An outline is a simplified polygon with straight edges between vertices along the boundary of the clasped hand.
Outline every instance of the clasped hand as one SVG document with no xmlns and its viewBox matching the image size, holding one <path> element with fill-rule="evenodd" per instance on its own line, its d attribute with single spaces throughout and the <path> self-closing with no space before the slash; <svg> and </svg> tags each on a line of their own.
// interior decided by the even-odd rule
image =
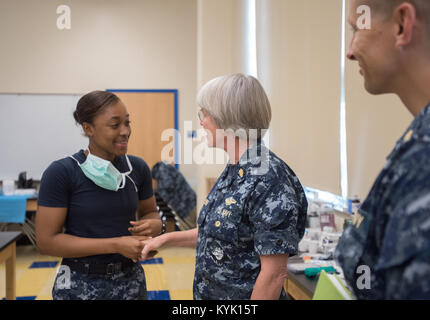
<svg viewBox="0 0 430 320">
<path fill-rule="evenodd" d="M 127 229 L 133 236 L 141 236 L 154 237 L 160 234 L 162 228 L 162 224 L 161 220 L 157 219 L 141 219 L 143 220 L 134 221 L 130 221 L 130 224 L 133 226 Z"/>
<path fill-rule="evenodd" d="M 151 245 L 145 249 L 147 242 L 152 239 L 152 236 L 157 236 L 161 231 L 162 225 L 161 220 L 155 219 L 144 219 L 136 221 L 130 221 L 131 227 L 127 229 L 131 233 L 131 237 L 122 237 L 127 238 L 128 242 L 128 250 L 123 250 L 123 256 L 124 255 L 130 258 L 136 263 L 138 259 L 143 261 L 152 258 L 158 252 L 154 249 L 150 249 L 154 246 Z M 127 239 L 122 239 L 124 244 Z"/>
</svg>

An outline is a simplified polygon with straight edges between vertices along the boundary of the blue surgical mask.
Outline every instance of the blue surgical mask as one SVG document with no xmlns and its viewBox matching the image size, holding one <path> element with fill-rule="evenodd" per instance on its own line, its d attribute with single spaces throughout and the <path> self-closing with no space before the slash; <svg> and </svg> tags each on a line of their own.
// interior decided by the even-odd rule
<svg viewBox="0 0 430 320">
<path fill-rule="evenodd" d="M 80 162 L 71 156 L 71 158 L 75 160 L 85 175 L 97 185 L 105 189 L 113 191 L 117 191 L 125 187 L 126 178 L 129 178 L 132 182 L 137 193 L 137 188 L 133 180 L 129 176 L 133 169 L 127 155 L 125 156 L 129 170 L 128 172 L 122 173 L 117 170 L 110 161 L 101 158 L 91 154 L 88 149 L 88 155 L 84 163 L 81 164 Z"/>
</svg>

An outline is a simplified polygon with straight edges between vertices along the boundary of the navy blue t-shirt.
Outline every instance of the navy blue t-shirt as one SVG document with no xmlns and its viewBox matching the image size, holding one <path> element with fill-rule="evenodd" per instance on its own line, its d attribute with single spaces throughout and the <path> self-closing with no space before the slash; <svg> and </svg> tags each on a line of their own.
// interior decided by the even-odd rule
<svg viewBox="0 0 430 320">
<path fill-rule="evenodd" d="M 99 187 L 85 175 L 75 160 L 69 157 L 54 161 L 45 171 L 42 176 L 38 199 L 38 206 L 68 208 L 65 224 L 65 233 L 83 238 L 110 238 L 131 235 L 128 229 L 131 221 L 135 221 L 138 207 L 138 201 L 147 199 L 153 196 L 152 179 L 149 167 L 143 159 L 128 155 L 129 159 L 133 169 L 129 176 L 134 182 L 138 190 L 137 192 L 132 182 L 127 177 L 125 187 L 115 192 Z M 125 156 L 114 158 L 113 165 L 121 172 L 129 172 Z M 81 150 L 72 156 L 82 164 L 86 159 L 85 152 Z M 104 255 L 96 258 L 109 258 L 109 260 L 122 260 L 116 255 Z"/>
</svg>

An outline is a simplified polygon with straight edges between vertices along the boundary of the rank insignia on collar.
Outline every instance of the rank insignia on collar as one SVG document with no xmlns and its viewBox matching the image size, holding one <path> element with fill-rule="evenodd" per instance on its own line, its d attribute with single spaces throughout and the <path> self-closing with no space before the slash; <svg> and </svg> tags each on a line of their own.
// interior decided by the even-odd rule
<svg viewBox="0 0 430 320">
<path fill-rule="evenodd" d="M 411 138 L 413 134 L 413 130 L 409 130 L 406 134 L 403 139 L 403 142 L 408 142 Z"/>
<path fill-rule="evenodd" d="M 225 199 L 225 203 L 228 207 L 229 206 L 233 204 L 236 204 L 237 203 L 235 199 L 232 197 L 228 197 L 230 198 Z"/>
<path fill-rule="evenodd" d="M 241 169 L 243 168 L 239 169 L 238 173 L 240 177 L 243 177 L 244 173 L 243 169 Z"/>
</svg>

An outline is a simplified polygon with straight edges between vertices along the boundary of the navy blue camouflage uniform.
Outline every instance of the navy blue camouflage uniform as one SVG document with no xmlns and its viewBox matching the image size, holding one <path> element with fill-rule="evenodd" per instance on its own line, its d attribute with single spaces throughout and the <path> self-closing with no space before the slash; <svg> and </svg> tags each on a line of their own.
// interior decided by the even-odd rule
<svg viewBox="0 0 430 320">
<path fill-rule="evenodd" d="M 428 105 L 414 120 L 402 137 L 400 138 L 373 186 L 368 196 L 361 206 L 351 225 L 346 228 L 335 252 L 335 259 L 342 268 L 349 285 L 358 299 L 430 299 L 430 105 Z M 360 266 L 367 266 L 370 270 L 370 288 L 365 286 L 365 271 L 356 269 Z"/>
<path fill-rule="evenodd" d="M 151 173 L 146 163 L 143 159 L 129 155 L 129 159 L 133 169 L 127 179 L 124 187 L 116 192 L 99 187 L 94 182 L 87 178 L 73 158 L 68 157 L 55 161 L 45 170 L 42 177 L 38 200 L 38 205 L 42 206 L 67 209 L 67 216 L 64 226 L 64 233 L 75 237 L 101 239 L 129 236 L 130 221 L 136 220 L 140 200 L 146 200 L 153 196 Z M 77 299 L 108 299 L 127 300 L 134 299 L 138 300 L 147 298 L 144 269 L 137 263 L 117 253 L 90 256 L 78 258 L 63 258 L 60 268 L 53 286 L 52 295 L 54 300 Z M 121 172 L 130 171 L 124 155 L 114 159 L 112 163 Z M 87 159 L 83 149 L 72 156 L 81 163 Z"/>
<path fill-rule="evenodd" d="M 198 236 L 196 256 L 196 265 L 193 290 L 195 299 L 213 300 L 220 299 L 250 299 L 257 278 L 261 270 L 260 255 L 297 254 L 299 241 L 303 238 L 307 211 L 307 201 L 302 186 L 294 173 L 285 163 L 262 144 L 256 143 L 249 148 L 235 165 L 229 164 L 218 179 L 207 198 L 198 218 Z M 282 288 L 281 299 L 287 296 Z"/>
<path fill-rule="evenodd" d="M 63 265 L 60 268 L 55 280 L 52 292 L 53 300 L 147 300 L 147 292 L 145 274 L 142 268 L 139 264 L 132 264 L 132 266 L 126 270 L 112 274 L 87 274 L 75 271 L 70 269 L 66 271 L 67 266 Z"/>
<path fill-rule="evenodd" d="M 159 162 L 152 167 L 152 176 L 157 182 L 157 188 L 156 190 L 165 202 L 178 214 L 181 219 L 186 219 L 195 208 L 196 206 L 196 192 L 192 189 L 183 176 L 175 167 L 167 163 Z"/>
</svg>

